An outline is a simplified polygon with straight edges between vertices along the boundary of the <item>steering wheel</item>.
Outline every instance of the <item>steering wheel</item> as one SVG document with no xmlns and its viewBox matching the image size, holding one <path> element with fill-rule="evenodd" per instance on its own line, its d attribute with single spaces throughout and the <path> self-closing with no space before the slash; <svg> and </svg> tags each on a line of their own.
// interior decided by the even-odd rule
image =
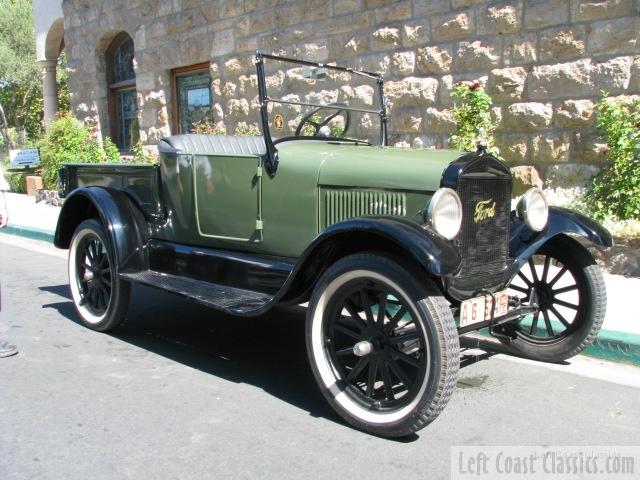
<svg viewBox="0 0 640 480">
<path fill-rule="evenodd" d="M 326 106 L 322 106 L 314 109 L 304 116 L 296 128 L 295 135 L 299 136 L 305 125 L 308 124 L 313 127 L 314 131 L 312 136 L 316 136 L 322 127 L 328 125 L 329 122 L 341 114 L 345 120 L 341 135 L 343 136 L 349 128 L 350 118 L 349 111 L 338 107 Z M 324 109 L 328 109 L 337 110 L 333 113 L 320 121 L 315 121 L 313 118 L 319 111 Z"/>
</svg>

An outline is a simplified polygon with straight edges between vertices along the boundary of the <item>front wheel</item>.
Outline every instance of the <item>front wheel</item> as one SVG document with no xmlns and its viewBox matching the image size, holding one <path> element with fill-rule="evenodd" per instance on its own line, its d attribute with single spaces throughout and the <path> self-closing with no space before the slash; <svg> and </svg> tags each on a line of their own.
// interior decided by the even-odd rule
<svg viewBox="0 0 640 480">
<path fill-rule="evenodd" d="M 459 345 L 456 327 L 448 305 L 441 293 L 426 275 L 404 267 L 386 256 L 375 254 L 357 254 L 340 259 L 324 273 L 315 287 L 308 308 L 306 330 L 307 349 L 314 375 L 324 396 L 339 415 L 356 428 L 384 437 L 405 436 L 422 428 L 436 418 L 444 408 L 453 392 L 459 367 Z"/>
<path fill-rule="evenodd" d="M 536 360 L 550 362 L 560 362 L 578 354 L 594 341 L 601 327 L 606 311 L 606 289 L 600 268 L 586 249 L 569 237 L 559 236 L 546 243 L 528 262 L 520 271 L 509 286 L 510 294 L 519 296 L 524 304 L 535 302 L 539 307 L 539 311 L 514 323 L 503 327 L 504 332 L 515 338 L 506 344 L 515 354 Z"/>
<path fill-rule="evenodd" d="M 77 311 L 84 325 L 94 330 L 105 332 L 114 329 L 124 320 L 128 306 L 130 291 L 130 284 L 118 277 L 115 269 L 114 254 L 111 250 L 111 244 L 101 224 L 93 218 L 84 221 L 76 228 L 71 243 L 68 262 L 68 269 L 71 294 Z"/>
</svg>

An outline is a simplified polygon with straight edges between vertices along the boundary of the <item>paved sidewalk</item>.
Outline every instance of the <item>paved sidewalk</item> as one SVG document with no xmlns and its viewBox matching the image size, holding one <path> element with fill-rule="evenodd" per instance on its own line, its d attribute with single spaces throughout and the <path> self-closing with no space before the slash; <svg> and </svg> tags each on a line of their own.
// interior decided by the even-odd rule
<svg viewBox="0 0 640 480">
<path fill-rule="evenodd" d="M 604 276 L 607 287 L 608 303 L 607 312 L 602 331 L 595 345 L 588 350 L 587 354 L 612 360 L 625 361 L 640 364 L 640 315 L 637 309 L 632 306 L 633 299 L 640 294 L 640 278 L 629 278 L 618 275 L 612 275 L 605 272 Z M 5 193 L 9 211 L 9 226 L 1 232 L 52 242 L 60 208 L 40 203 L 35 203 L 35 198 L 26 195 L 10 193 Z"/>
<path fill-rule="evenodd" d="M 9 221 L 5 233 L 16 234 L 40 240 L 46 240 L 52 242 L 59 214 L 61 207 L 56 207 L 43 203 L 45 202 L 36 203 L 34 197 L 22 194 L 9 193 L 5 193 L 5 197 L 9 214 Z"/>
</svg>

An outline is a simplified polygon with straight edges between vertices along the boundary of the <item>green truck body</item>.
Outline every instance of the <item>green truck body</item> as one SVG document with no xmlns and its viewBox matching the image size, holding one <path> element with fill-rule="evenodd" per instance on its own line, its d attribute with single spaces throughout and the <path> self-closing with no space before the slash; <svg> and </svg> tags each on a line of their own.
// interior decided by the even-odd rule
<svg viewBox="0 0 640 480">
<path fill-rule="evenodd" d="M 409 435 L 435 419 L 451 397 L 460 363 L 460 335 L 485 327 L 514 354 L 556 363 L 577 354 L 595 339 L 604 318 L 606 295 L 600 271 L 582 241 L 610 247 L 611 235 L 594 221 L 565 209 L 549 208 L 541 190 L 532 187 L 511 209 L 512 176 L 508 167 L 479 147 L 477 153 L 386 147 L 386 109 L 382 79 L 378 74 L 257 53 L 256 62 L 263 136 L 255 137 L 176 135 L 160 140 L 158 165 L 101 165 L 65 164 L 60 171 L 60 195 L 65 198 L 54 240 L 56 247 L 69 249 L 70 293 L 83 324 L 95 330 L 109 331 L 126 320 L 131 284 L 138 283 L 176 293 L 230 314 L 257 317 L 274 307 L 308 303 L 305 340 L 313 373 L 325 398 L 342 418 L 355 427 L 377 435 L 392 437 Z M 349 103 L 317 104 L 310 95 L 297 102 L 267 95 L 264 61 L 284 61 L 309 70 L 301 79 L 314 87 L 324 79 L 333 82 L 347 74 L 374 82 L 380 107 L 355 107 Z M 380 147 L 365 139 L 372 116 L 378 116 Z M 287 123 L 277 105 L 292 106 L 297 115 Z M 365 123 L 350 118 L 358 113 L 369 116 Z M 271 129 L 287 133 L 292 134 L 273 139 Z"/>
</svg>

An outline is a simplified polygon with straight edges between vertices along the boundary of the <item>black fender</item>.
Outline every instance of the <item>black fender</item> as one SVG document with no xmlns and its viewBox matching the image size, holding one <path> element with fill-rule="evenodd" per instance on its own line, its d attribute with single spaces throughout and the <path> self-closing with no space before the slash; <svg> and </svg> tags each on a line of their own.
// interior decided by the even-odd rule
<svg viewBox="0 0 640 480">
<path fill-rule="evenodd" d="M 567 234 L 584 238 L 594 244 L 604 247 L 610 247 L 614 244 L 610 232 L 593 220 L 577 212 L 568 209 L 557 207 L 550 207 L 548 224 L 546 229 L 541 232 L 535 232 L 528 228 L 524 222 L 515 216 L 512 221 L 509 248 L 511 257 L 515 259 L 510 269 L 513 277 L 537 250 L 549 240 L 558 235 Z"/>
<path fill-rule="evenodd" d="M 424 227 L 401 217 L 377 216 L 351 219 L 331 225 L 320 233 L 304 251 L 282 288 L 279 297 L 282 302 L 295 301 L 305 298 L 323 271 L 339 258 L 360 251 L 383 251 L 407 259 L 423 269 L 433 277 L 453 276 L 460 268 L 461 258 L 454 244 L 437 233 L 429 226 Z"/>
<path fill-rule="evenodd" d="M 54 238 L 54 245 L 58 248 L 65 249 L 69 248 L 74 231 L 81 222 L 88 218 L 97 217 L 102 222 L 111 241 L 117 272 L 147 269 L 148 260 L 145 249 L 150 237 L 148 224 L 141 210 L 127 194 L 119 190 L 95 186 L 77 188 L 67 196 L 60 213 Z"/>
</svg>

